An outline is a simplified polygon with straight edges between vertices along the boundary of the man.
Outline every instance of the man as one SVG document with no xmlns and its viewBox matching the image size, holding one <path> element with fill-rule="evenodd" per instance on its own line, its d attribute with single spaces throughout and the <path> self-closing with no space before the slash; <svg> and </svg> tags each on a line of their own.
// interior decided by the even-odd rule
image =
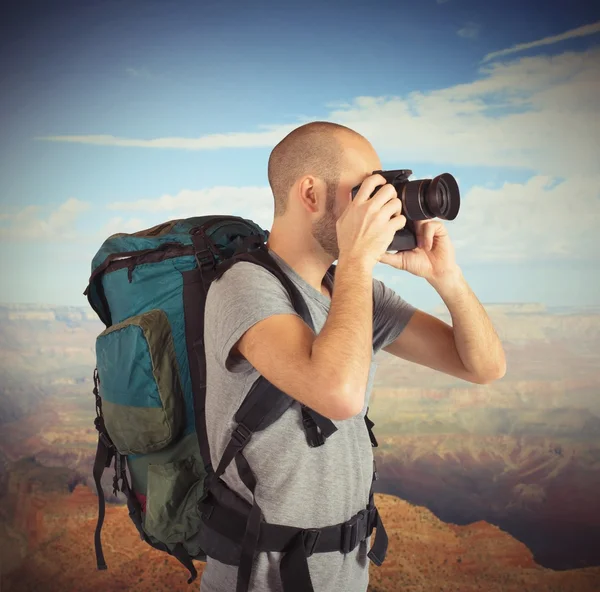
<svg viewBox="0 0 600 592">
<path fill-rule="evenodd" d="M 275 216 L 267 245 L 272 256 L 300 290 L 312 315 L 316 334 L 298 317 L 283 286 L 270 272 L 249 262 L 239 262 L 211 285 L 206 299 L 205 340 L 207 363 L 206 422 L 213 466 L 217 466 L 235 425 L 232 418 L 260 374 L 297 401 L 277 421 L 254 435 L 243 453 L 257 480 L 255 496 L 267 522 L 306 528 L 318 528 L 344 522 L 366 506 L 372 479 L 373 459 L 371 444 L 364 420 L 374 373 L 373 355 L 380 350 L 475 383 L 485 384 L 502 377 L 506 369 L 502 346 L 484 310 L 464 280 L 443 224 L 435 220 L 418 224 L 418 249 L 392 255 L 385 252 L 395 233 L 406 224 L 394 187 L 372 171 L 381 169 L 381 162 L 369 141 L 347 127 L 319 121 L 295 129 L 274 148 L 269 159 L 268 174 L 275 201 Z M 307 559 L 314 592 L 366 592 L 368 584 L 370 538 L 346 555 L 338 551 L 313 554 Z M 438 292 L 451 312 L 453 327 L 413 307 L 371 275 L 377 261 L 425 278 Z M 257 553 L 249 586 L 252 591 L 282 591 L 279 567 L 281 553 Z M 308 448 L 301 424 L 301 403 L 332 420 L 338 429 L 321 447 Z M 233 592 L 236 587 L 237 568 L 209 559 L 202 578 L 201 592 Z M 231 463 L 222 478 L 234 490 L 252 504 L 252 494 L 240 480 L 235 463 Z M 338 261 L 333 286 L 325 273 L 334 261 Z M 354 201 L 350 189 L 363 183 Z"/>
</svg>

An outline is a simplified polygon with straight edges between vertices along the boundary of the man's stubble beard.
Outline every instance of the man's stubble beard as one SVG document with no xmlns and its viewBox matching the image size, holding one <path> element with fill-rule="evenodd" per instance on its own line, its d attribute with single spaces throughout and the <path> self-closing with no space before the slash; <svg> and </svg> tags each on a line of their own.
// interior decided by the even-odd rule
<svg viewBox="0 0 600 592">
<path fill-rule="evenodd" d="M 313 236 L 326 253 L 336 260 L 339 258 L 339 250 L 337 238 L 336 225 L 337 220 L 335 210 L 337 186 L 329 183 L 328 188 L 326 206 L 326 211 L 318 221 L 314 223 L 312 232 Z"/>
</svg>

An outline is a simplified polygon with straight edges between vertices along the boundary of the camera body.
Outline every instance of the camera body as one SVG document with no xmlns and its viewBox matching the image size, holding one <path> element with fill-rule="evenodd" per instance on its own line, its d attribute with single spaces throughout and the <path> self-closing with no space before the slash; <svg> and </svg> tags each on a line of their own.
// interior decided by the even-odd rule
<svg viewBox="0 0 600 592">
<path fill-rule="evenodd" d="M 455 219 L 460 208 L 460 194 L 457 182 L 453 176 L 448 173 L 444 173 L 431 179 L 408 180 L 413 171 L 406 169 L 396 170 L 379 170 L 372 173 L 382 175 L 386 181 L 394 186 L 398 197 L 402 202 L 402 213 L 407 219 L 406 226 L 396 233 L 387 251 L 403 251 L 415 249 L 417 245 L 415 221 L 436 218 L 451 220 Z M 354 199 L 361 186 L 357 185 L 352 190 L 352 199 Z M 383 186 L 376 188 L 371 197 Z"/>
</svg>

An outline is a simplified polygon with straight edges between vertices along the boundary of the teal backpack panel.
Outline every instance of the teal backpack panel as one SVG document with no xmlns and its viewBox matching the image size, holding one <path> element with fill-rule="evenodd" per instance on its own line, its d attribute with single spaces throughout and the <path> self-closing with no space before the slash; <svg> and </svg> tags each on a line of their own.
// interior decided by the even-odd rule
<svg viewBox="0 0 600 592">
<path fill-rule="evenodd" d="M 192 233 L 194 229 L 207 226 L 207 235 L 219 251 L 207 254 L 206 261 L 214 256 L 218 260 L 232 256 L 241 239 L 251 233 L 266 238 L 269 234 L 252 221 L 230 216 L 218 216 L 214 215 L 170 221 L 147 230 L 132 234 L 118 234 L 107 238 L 92 261 L 92 275 L 88 289 L 88 297 L 93 308 L 107 325 L 119 324 L 129 318 L 157 309 L 162 310 L 168 318 L 174 345 L 185 408 L 185 419 L 182 436 L 195 432 L 193 398 L 188 358 L 183 307 L 183 273 L 197 268 L 198 264 L 194 251 Z M 102 383 L 102 372 L 111 373 L 109 367 L 98 372 Z"/>
<path fill-rule="evenodd" d="M 182 272 L 196 268 L 196 262 L 193 256 L 181 256 L 158 262 L 138 265 L 130 272 L 126 269 L 120 269 L 106 274 L 103 279 L 104 294 L 111 305 L 111 315 L 113 323 L 120 323 L 131 317 L 157 309 L 162 310 L 167 317 L 174 345 L 180 380 L 184 398 L 186 422 L 184 428 L 184 435 L 194 431 L 193 397 L 190 377 L 185 332 L 183 308 L 183 287 Z M 131 281 L 127 278 L 129 273 Z"/>
<path fill-rule="evenodd" d="M 111 332 L 98 341 L 96 350 L 97 354 L 97 363 L 100 374 L 104 376 L 102 395 L 105 404 L 107 402 L 136 407 L 161 407 L 158 385 L 151 378 L 153 370 L 149 346 L 143 335 L 143 331 L 138 325 L 130 325 L 117 332 Z M 119 369 L 113 373 L 112 369 Z"/>
<path fill-rule="evenodd" d="M 163 449 L 178 438 L 185 420 L 187 407 L 193 407 L 192 403 L 185 402 L 173 336 L 168 317 L 162 309 L 153 309 L 110 326 L 98 336 L 96 344 L 98 374 L 101 378 L 102 390 L 102 406 L 105 425 L 118 452 L 125 455 L 145 454 Z"/>
<path fill-rule="evenodd" d="M 211 268 L 230 257 L 249 235 L 265 242 L 269 234 L 251 221 L 232 216 L 203 216 L 168 222 L 133 234 L 116 234 L 105 240 L 92 261 L 92 273 L 85 294 L 106 328 L 96 339 L 96 372 L 94 376 L 97 411 L 96 426 L 100 434 L 94 472 L 100 505 L 99 524 L 96 535 L 96 552 L 98 568 L 105 568 L 100 539 L 104 497 L 100 481 L 101 475 L 114 457 L 115 476 L 112 485 L 126 494 L 131 517 L 142 538 L 151 545 L 176 557 L 196 576 L 191 558 L 205 559 L 199 541 L 200 512 L 197 504 L 205 496 L 205 480 L 210 458 L 202 458 L 196 426 L 196 412 L 188 354 L 200 337 L 195 322 L 202 326 L 206 285 L 202 270 Z M 185 302 L 186 286 L 201 280 L 202 287 L 192 301 Z M 195 319 L 191 339 L 189 320 L 186 327 L 186 305 L 188 317 Z M 130 471 L 131 485 L 127 477 L 126 467 Z"/>
</svg>

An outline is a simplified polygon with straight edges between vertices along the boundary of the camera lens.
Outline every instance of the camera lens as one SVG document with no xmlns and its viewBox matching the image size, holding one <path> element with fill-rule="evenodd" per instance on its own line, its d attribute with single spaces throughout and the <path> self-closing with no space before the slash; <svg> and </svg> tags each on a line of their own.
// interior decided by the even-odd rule
<svg viewBox="0 0 600 592">
<path fill-rule="evenodd" d="M 442 219 L 451 220 L 455 219 L 458 213 L 460 205 L 460 193 L 456 181 L 452 175 L 445 173 L 434 178 L 430 183 L 425 197 L 429 211 L 433 214 L 432 217 L 437 217 Z"/>
<path fill-rule="evenodd" d="M 423 220 L 437 217 L 443 219 L 452 220 L 457 216 L 460 206 L 460 194 L 457 182 L 451 174 L 444 173 L 431 180 L 425 179 L 409 181 L 403 185 L 401 196 L 403 203 L 403 213 L 409 220 Z"/>
</svg>

